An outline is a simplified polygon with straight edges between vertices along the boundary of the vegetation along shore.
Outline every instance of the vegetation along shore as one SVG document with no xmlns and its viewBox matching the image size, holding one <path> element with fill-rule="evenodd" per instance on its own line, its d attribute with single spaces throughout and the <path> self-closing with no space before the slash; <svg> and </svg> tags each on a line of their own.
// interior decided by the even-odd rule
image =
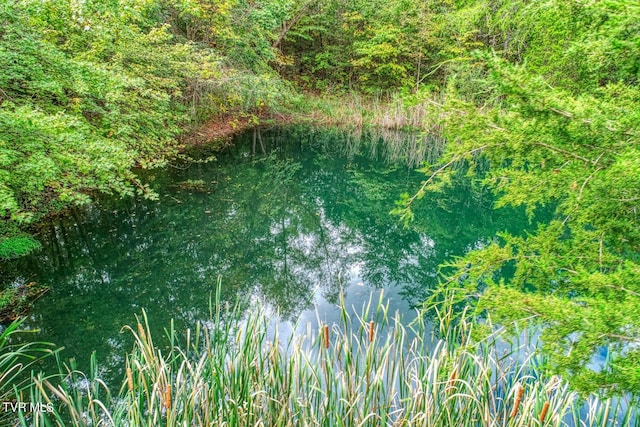
<svg viewBox="0 0 640 427">
<path fill-rule="evenodd" d="M 640 3 L 636 0 L 423 0 L 261 0 L 8 0 L 0 3 L 0 314 L 3 327 L 0 342 L 0 400 L 52 403 L 56 411 L 37 414 L 0 410 L 0 422 L 27 425 L 339 425 L 407 425 L 615 425 L 637 425 L 640 384 L 640 148 Z M 545 217 L 534 229 L 495 233 L 433 269 L 439 284 L 426 290 L 422 322 L 432 322 L 437 332 L 427 347 L 424 328 L 407 335 L 408 326 L 385 315 L 382 320 L 361 317 L 330 326 L 330 348 L 323 347 L 322 332 L 281 342 L 266 332 L 267 318 L 231 311 L 226 329 L 214 321 L 220 309 L 212 307 L 213 330 L 194 324 L 186 341 L 172 336 L 168 350 L 155 347 L 143 317 L 130 331 L 136 344 L 126 357 L 122 390 L 103 387 L 98 374 L 77 372 L 60 360 L 60 373 L 37 373 L 39 356 L 55 357 L 55 347 L 27 342 L 29 306 L 55 286 L 10 277 L 6 265 L 39 252 L 49 220 L 100 205 L 102 199 L 161 200 L 152 178 L 160 171 L 213 162 L 231 135 L 247 129 L 298 122 L 383 138 L 387 130 L 409 132 L 437 145 L 438 160 L 420 163 L 421 176 L 387 208 L 398 222 L 411 229 L 419 219 L 419 205 L 432 194 L 442 194 L 460 182 L 495 198 L 495 209 L 522 208 L 531 219 Z M 519 359 L 520 345 L 506 345 L 510 358 L 496 356 L 502 344 L 520 339 L 523 330 L 536 331 L 537 354 Z M 296 172 L 275 155 L 264 160 L 283 167 L 283 182 Z M 363 186 L 363 199 L 378 185 Z M 285 185 L 273 194 L 288 196 Z M 190 150 L 205 147 L 205 157 Z M 330 408 L 341 416 L 330 418 Z"/>
</svg>

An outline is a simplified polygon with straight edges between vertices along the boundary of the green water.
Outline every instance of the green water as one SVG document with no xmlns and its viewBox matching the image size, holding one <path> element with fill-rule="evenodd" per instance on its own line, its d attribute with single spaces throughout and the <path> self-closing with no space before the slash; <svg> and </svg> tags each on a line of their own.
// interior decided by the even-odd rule
<svg viewBox="0 0 640 427">
<path fill-rule="evenodd" d="M 384 289 L 392 310 L 409 314 L 437 282 L 439 264 L 489 243 L 498 231 L 520 232 L 533 227 L 521 210 L 492 209 L 493 198 L 463 181 L 445 193 L 424 198 L 416 208 L 416 221 L 407 229 L 388 213 L 402 192 L 414 193 L 424 176 L 414 170 L 420 160 L 438 155 L 434 140 L 413 135 L 389 134 L 387 145 L 376 136 L 358 136 L 296 128 L 252 131 L 237 138 L 233 144 L 210 163 L 179 164 L 143 177 L 160 195 L 159 200 L 107 200 L 43 224 L 39 236 L 44 248 L 33 256 L 0 266 L 4 283 L 38 282 L 52 287 L 28 313 L 27 327 L 41 330 L 29 338 L 49 341 L 65 347 L 63 358 L 75 358 L 82 369 L 87 367 L 91 352 L 95 350 L 100 363 L 115 376 L 131 344 L 129 335 L 120 332 L 123 325 L 132 324 L 144 308 L 154 329 L 161 332 L 174 318 L 177 331 L 209 318 L 209 301 L 219 276 L 223 278 L 222 299 L 230 302 L 242 295 L 252 304 L 259 300 L 281 314 L 284 327 L 292 331 L 294 322 L 331 321 L 339 315 L 336 306 L 342 291 L 348 306 L 360 307 L 373 293 Z M 197 155 L 207 156 L 206 149 Z"/>
</svg>

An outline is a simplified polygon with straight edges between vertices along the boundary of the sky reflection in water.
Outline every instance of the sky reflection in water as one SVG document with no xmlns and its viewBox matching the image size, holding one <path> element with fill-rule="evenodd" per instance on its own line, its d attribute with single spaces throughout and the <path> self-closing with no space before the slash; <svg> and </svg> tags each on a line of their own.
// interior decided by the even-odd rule
<svg viewBox="0 0 640 427">
<path fill-rule="evenodd" d="M 519 232 L 532 227 L 521 210 L 492 210 L 493 198 L 486 192 L 474 190 L 464 181 L 445 193 L 425 197 L 416 208 L 416 220 L 408 229 L 389 213 L 402 192 L 414 193 L 424 176 L 415 170 L 420 160 L 437 155 L 433 138 L 397 133 L 390 146 L 382 144 L 378 136 L 358 136 L 296 128 L 267 130 L 238 136 L 236 143 L 212 163 L 184 165 L 147 174 L 145 178 L 160 195 L 160 201 L 107 200 L 81 211 L 43 225 L 40 234 L 44 248 L 34 256 L 1 266 L 3 280 L 16 282 L 33 281 L 50 285 L 52 290 L 37 302 L 25 324 L 42 331 L 31 338 L 53 342 L 66 348 L 63 357 L 74 357 L 85 370 L 92 350 L 97 350 L 98 360 L 116 374 L 132 344 L 129 335 L 120 333 L 122 326 L 133 323 L 144 307 L 157 336 L 174 318 L 177 331 L 209 318 L 209 301 L 220 275 L 223 284 L 222 299 L 229 302 L 243 296 L 266 304 L 281 315 L 285 332 L 297 321 L 301 328 L 319 318 L 330 323 L 338 319 L 339 293 L 344 292 L 347 306 L 361 308 L 372 293 L 384 288 L 391 310 L 410 315 L 436 281 L 439 264 L 490 242 L 497 231 Z"/>
</svg>

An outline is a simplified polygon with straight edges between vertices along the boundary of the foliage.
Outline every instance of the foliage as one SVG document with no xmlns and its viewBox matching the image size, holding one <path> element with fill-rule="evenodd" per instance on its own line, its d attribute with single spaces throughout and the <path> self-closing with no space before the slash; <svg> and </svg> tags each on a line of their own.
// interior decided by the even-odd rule
<svg viewBox="0 0 640 427">
<path fill-rule="evenodd" d="M 387 1 L 359 1 L 343 2 L 334 0 L 315 4 L 288 34 L 282 52 L 288 60 L 279 68 L 284 75 L 292 77 L 307 87 L 318 89 L 356 90 L 369 94 L 389 91 L 406 93 L 423 89 L 431 91 L 441 87 L 447 74 L 447 66 L 464 60 L 468 55 L 467 49 L 481 45 L 476 39 L 476 32 L 473 26 L 475 16 L 458 15 L 453 2 L 434 0 L 416 2 L 407 0 Z M 481 10 L 481 4 L 469 9 L 473 11 Z"/>
<path fill-rule="evenodd" d="M 3 222 L 0 238 L 14 239 L 12 254 L 26 253 L 25 240 L 14 240 L 29 224 L 69 206 L 88 204 L 97 192 L 122 196 L 139 195 L 151 198 L 157 197 L 133 170 L 167 166 L 183 148 L 179 138 L 183 130 L 200 121 L 235 112 L 245 114 L 274 107 L 281 108 L 290 89 L 268 70 L 267 61 L 272 60 L 270 40 L 291 7 L 275 1 L 261 8 L 244 2 L 150 1 L 91 0 L 82 2 L 34 1 L 11 1 L 0 4 L 0 67 L 3 71 L 0 77 L 0 218 Z M 245 46 L 240 54 L 234 51 L 251 40 L 266 45 L 260 53 L 255 46 Z M 250 12 L 251 20 L 238 19 Z M 257 38 L 258 27 L 265 35 Z M 245 22 L 249 27 L 240 32 Z"/>
<path fill-rule="evenodd" d="M 2 202 L 0 214 L 5 218 L 25 224 L 69 204 L 85 204 L 89 199 L 87 192 L 94 190 L 125 195 L 134 193 L 133 184 L 146 195 L 151 195 L 130 170 L 133 166 L 152 167 L 165 164 L 175 150 L 178 117 L 171 106 L 171 91 L 178 90 L 176 84 L 162 75 L 185 68 L 177 65 L 189 54 L 185 47 L 169 45 L 167 29 L 159 26 L 142 33 L 136 20 L 114 4 L 101 10 L 92 10 L 91 3 L 82 7 L 69 3 L 46 2 L 6 3 L 1 6 L 0 14 L 5 23 L 0 41 L 0 52 L 2 100 L 0 107 L 0 141 L 2 164 Z M 167 45 L 167 50 L 160 54 L 158 46 Z M 110 33 L 118 29 L 117 37 Z"/>
<path fill-rule="evenodd" d="M 32 252 L 40 247 L 40 243 L 30 236 L 26 235 L 21 235 L 23 236 L 8 237 L 0 239 L 0 259 L 6 260 L 22 256 Z"/>
<path fill-rule="evenodd" d="M 444 131 L 449 143 L 445 155 L 437 166 L 423 168 L 428 177 L 415 195 L 403 198 L 395 212 L 411 219 L 411 205 L 427 191 L 439 191 L 458 171 L 451 166 L 465 162 L 468 175 L 499 194 L 498 208 L 505 205 L 524 205 L 531 214 L 540 206 L 556 206 L 556 218 L 526 238 L 502 233 L 492 244 L 451 263 L 456 272 L 445 278 L 444 288 L 464 282 L 465 294 L 479 297 L 479 309 L 488 309 L 496 319 L 532 321 L 545 325 L 541 338 L 547 354 L 551 355 L 550 368 L 572 378 L 576 386 L 584 390 L 602 389 L 614 393 L 640 390 L 637 366 L 640 331 L 639 269 L 638 198 L 640 191 L 640 164 L 637 150 L 640 98 L 637 80 L 640 63 L 634 54 L 624 54 L 613 46 L 625 46 L 638 42 L 632 34 L 640 14 L 640 9 L 627 2 L 547 2 L 541 5 L 522 6 L 503 27 L 507 34 L 525 34 L 516 56 L 508 45 L 502 53 L 475 52 L 460 76 L 476 73 L 480 86 L 454 75 L 450 78 L 444 103 L 437 105 L 437 115 L 445 118 Z M 603 366 L 594 367 L 594 356 L 604 351 L 608 357 Z M 546 25 L 547 19 L 560 16 L 572 25 Z M 521 19 L 537 7 L 544 13 L 528 20 Z"/>
</svg>

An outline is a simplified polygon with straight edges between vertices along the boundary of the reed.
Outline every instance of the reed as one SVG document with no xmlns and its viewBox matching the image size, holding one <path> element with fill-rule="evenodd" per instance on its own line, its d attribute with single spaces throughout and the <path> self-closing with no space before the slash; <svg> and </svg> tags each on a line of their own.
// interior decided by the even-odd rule
<svg viewBox="0 0 640 427">
<path fill-rule="evenodd" d="M 10 425 L 9 421 L 12 417 L 9 405 L 15 405 L 21 402 L 25 402 L 24 395 L 31 387 L 30 372 L 35 370 L 43 358 L 55 356 L 57 352 L 53 345 L 41 342 L 19 343 L 19 336 L 28 334 L 34 331 L 22 329 L 23 319 L 11 323 L 5 328 L 0 327 L 0 425 Z"/>
<path fill-rule="evenodd" d="M 436 108 L 442 100 L 431 99 L 407 103 L 402 95 L 395 93 L 387 93 L 364 97 L 360 94 L 354 93 L 334 98 L 326 96 L 322 97 L 308 97 L 306 108 L 301 108 L 302 112 L 297 113 L 297 119 L 327 126 L 342 126 L 359 128 L 370 127 L 392 130 L 424 131 L 435 134 L 440 133 L 442 120 L 440 109 Z"/>
<path fill-rule="evenodd" d="M 440 308 L 434 322 L 446 328 L 438 341 L 431 337 L 431 321 L 422 315 L 408 325 L 397 315 L 391 315 L 382 298 L 377 302 L 371 301 L 358 312 L 352 314 L 342 305 L 341 321 L 331 326 L 331 345 L 327 347 L 329 327 L 323 324 L 317 331 L 283 337 L 264 309 L 244 313 L 237 307 L 223 310 L 218 302 L 212 303 L 211 322 L 196 325 L 181 338 L 172 326 L 168 335 L 172 344 L 165 353 L 154 346 L 144 311 L 139 321 L 140 327 L 124 329 L 134 337 L 134 347 L 127 357 L 127 369 L 119 392 L 112 395 L 101 380 L 97 366 L 87 376 L 68 367 L 61 372 L 62 381 L 35 375 L 28 391 L 34 401 L 53 402 L 54 413 L 35 413 L 14 422 L 18 425 L 103 426 L 351 426 L 533 426 L 612 425 L 615 418 L 621 426 L 632 426 L 638 420 L 636 401 L 623 404 L 618 401 L 592 398 L 585 403 L 566 383 L 556 377 L 547 377 L 535 356 L 518 357 L 531 349 L 515 343 L 506 354 L 498 347 L 503 332 L 497 327 L 495 334 L 477 340 L 473 323 L 461 319 L 453 321 L 449 310 Z M 372 324 L 377 330 L 373 341 Z"/>
</svg>

